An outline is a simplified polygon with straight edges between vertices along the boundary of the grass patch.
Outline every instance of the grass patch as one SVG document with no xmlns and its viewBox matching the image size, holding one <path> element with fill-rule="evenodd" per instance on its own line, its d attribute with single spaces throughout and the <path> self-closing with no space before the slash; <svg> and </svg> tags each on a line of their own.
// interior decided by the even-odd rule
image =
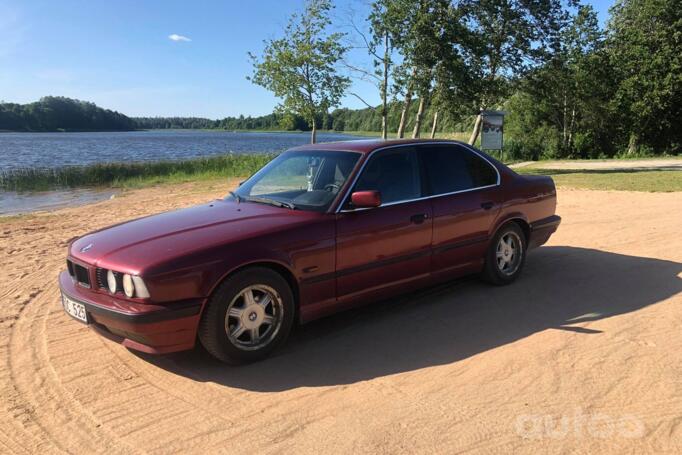
<svg viewBox="0 0 682 455">
<path fill-rule="evenodd" d="M 0 190 L 13 191 L 37 191 L 61 188 L 90 187 L 137 187 L 163 183 L 177 183 L 190 181 L 216 179 L 230 177 L 245 177 L 251 175 L 272 159 L 276 155 L 268 154 L 230 154 L 189 160 L 124 163 L 103 163 L 86 166 L 71 166 L 52 169 L 29 168 L 0 172 Z"/>
<path fill-rule="evenodd" d="M 545 158 L 533 162 L 533 167 L 541 168 L 543 162 L 562 163 L 613 163 L 633 161 L 644 161 L 642 162 L 650 161 L 652 162 L 664 160 L 678 161 L 682 161 L 682 155 L 658 155 L 656 156 L 641 157 L 633 156 L 618 156 L 609 158 L 573 159 L 563 158 L 565 159 L 543 159 Z M 531 160 L 522 160 L 525 161 L 533 161 Z"/>
<path fill-rule="evenodd" d="M 515 170 L 522 174 L 549 175 L 553 178 L 557 186 L 585 189 L 652 192 L 673 192 L 682 191 L 682 171 L 676 170 L 630 170 L 626 169 L 612 170 L 575 170 L 545 169 L 534 167 L 523 167 Z"/>
</svg>

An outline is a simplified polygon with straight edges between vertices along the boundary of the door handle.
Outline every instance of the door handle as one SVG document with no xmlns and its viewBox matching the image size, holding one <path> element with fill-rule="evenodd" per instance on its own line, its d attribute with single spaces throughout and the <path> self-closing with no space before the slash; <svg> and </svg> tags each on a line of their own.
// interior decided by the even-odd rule
<svg viewBox="0 0 682 455">
<path fill-rule="evenodd" d="M 428 214 L 424 213 L 420 214 L 416 214 L 410 217 L 410 221 L 415 224 L 420 224 L 424 222 L 428 217 Z"/>
<path fill-rule="evenodd" d="M 487 202 L 485 202 L 481 203 L 481 207 L 485 210 L 490 210 L 494 205 L 494 203 L 489 201 Z"/>
</svg>

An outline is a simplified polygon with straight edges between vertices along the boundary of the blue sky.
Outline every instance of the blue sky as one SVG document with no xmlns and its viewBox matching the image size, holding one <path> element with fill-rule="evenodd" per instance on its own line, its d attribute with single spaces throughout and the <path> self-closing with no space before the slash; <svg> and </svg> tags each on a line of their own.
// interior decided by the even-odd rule
<svg viewBox="0 0 682 455">
<path fill-rule="evenodd" d="M 181 1 L 155 0 L 43 0 L 0 0 L 0 100 L 22 103 L 34 101 L 45 95 L 60 95 L 86 100 L 131 116 L 197 116 L 215 118 L 239 115 L 260 115 L 270 113 L 278 102 L 270 93 L 245 79 L 252 72 L 247 52 L 262 50 L 262 40 L 279 36 L 290 14 L 302 7 L 303 0 L 210 0 Z M 350 13 L 360 19 L 366 0 L 337 0 L 336 24 L 348 23 Z M 369 102 L 379 104 L 379 98 L 372 84 L 355 81 L 353 90 Z M 603 24 L 612 0 L 595 0 L 590 2 L 598 12 Z M 357 99 L 348 95 L 341 104 L 353 108 L 364 107 Z M 349 60 L 362 61 L 365 55 L 355 50 Z"/>
</svg>

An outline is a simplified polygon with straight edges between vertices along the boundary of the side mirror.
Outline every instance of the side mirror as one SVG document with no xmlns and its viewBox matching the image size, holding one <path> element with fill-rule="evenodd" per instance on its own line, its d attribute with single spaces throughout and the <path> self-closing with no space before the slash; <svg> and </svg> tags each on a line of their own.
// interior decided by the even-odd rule
<svg viewBox="0 0 682 455">
<path fill-rule="evenodd" d="M 361 191 L 353 192 L 351 196 L 351 202 L 355 208 L 366 208 L 379 207 L 381 204 L 381 196 L 379 191 L 370 190 L 368 191 Z"/>
</svg>

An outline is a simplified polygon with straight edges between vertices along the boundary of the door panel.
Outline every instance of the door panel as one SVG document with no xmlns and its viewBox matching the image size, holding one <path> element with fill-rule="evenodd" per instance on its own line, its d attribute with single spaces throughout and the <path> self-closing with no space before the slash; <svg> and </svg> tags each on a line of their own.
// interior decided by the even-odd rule
<svg viewBox="0 0 682 455">
<path fill-rule="evenodd" d="M 467 273 L 481 265 L 488 243 L 488 234 L 500 207 L 498 200 L 498 187 L 484 189 L 433 198 L 434 224 L 432 268 L 434 273 L 457 275 L 461 273 Z"/>
<path fill-rule="evenodd" d="M 431 267 L 435 278 L 439 279 L 437 275 L 456 276 L 474 271 L 481 266 L 488 243 L 489 231 L 500 208 L 500 192 L 497 183 L 498 175 L 494 167 L 483 158 L 466 148 L 458 145 L 439 145 L 422 145 L 418 152 L 425 172 L 428 194 L 432 195 L 433 219 L 433 251 Z"/>
<path fill-rule="evenodd" d="M 432 219 L 431 200 L 422 200 L 384 206 L 373 209 L 351 211 L 339 214 L 337 220 L 337 294 L 340 300 L 350 299 L 365 293 L 376 291 L 423 278 L 428 277 L 430 272 L 430 258 L 432 235 Z"/>
</svg>

